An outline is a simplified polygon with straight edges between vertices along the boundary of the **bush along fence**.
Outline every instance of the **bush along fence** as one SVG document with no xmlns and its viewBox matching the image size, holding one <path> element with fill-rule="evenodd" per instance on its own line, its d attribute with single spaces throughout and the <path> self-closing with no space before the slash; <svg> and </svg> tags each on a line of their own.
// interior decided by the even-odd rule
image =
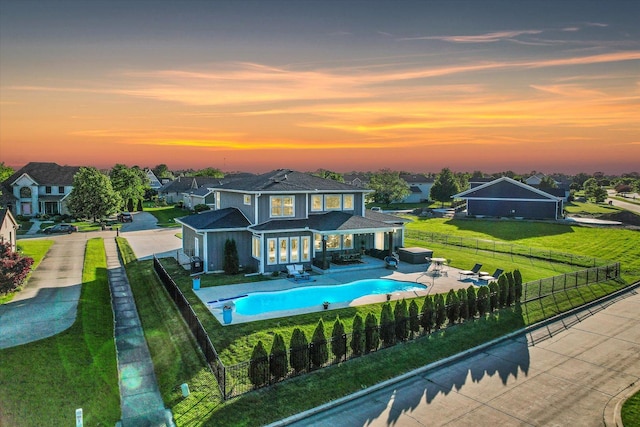
<svg viewBox="0 0 640 427">
<path fill-rule="evenodd" d="M 402 342 L 422 337 L 456 324 L 483 317 L 500 309 L 589 285 L 619 278 L 620 264 L 616 263 L 522 284 L 522 277 L 519 270 L 503 273 L 498 280 L 479 287 L 474 285 L 444 294 L 426 295 L 420 308 L 415 298 L 408 303 L 403 300 L 383 305 L 379 320 L 372 312 L 363 319 L 358 314 L 353 318 L 352 333 L 345 333 L 344 323 L 338 317 L 332 325 L 330 338 L 327 339 L 322 318 L 318 323 L 310 341 L 299 327 L 294 329 L 287 348 L 284 338 L 276 332 L 269 350 L 261 340 L 254 347 L 251 360 L 226 367 L 219 358 L 216 351 L 192 308 L 178 287 L 155 256 L 154 267 L 169 294 L 176 304 L 194 336 L 215 376 L 224 399 L 228 399 L 290 378 L 375 352 Z"/>
<path fill-rule="evenodd" d="M 418 240 L 428 243 L 435 243 L 478 251 L 485 251 L 545 260 L 583 267 L 595 267 L 599 265 L 605 265 L 611 261 L 608 261 L 588 256 L 565 253 L 539 248 L 535 248 L 503 242 L 473 238 L 454 236 L 438 233 L 433 233 L 415 230 L 406 230 L 406 238 Z"/>
</svg>

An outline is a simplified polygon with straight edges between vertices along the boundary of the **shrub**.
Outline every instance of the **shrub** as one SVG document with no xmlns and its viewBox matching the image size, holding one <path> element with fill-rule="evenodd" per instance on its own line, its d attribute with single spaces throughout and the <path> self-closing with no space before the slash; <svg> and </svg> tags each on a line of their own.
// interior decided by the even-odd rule
<svg viewBox="0 0 640 427">
<path fill-rule="evenodd" d="M 444 300 L 444 296 L 441 294 L 437 294 L 434 299 L 435 305 L 435 330 L 440 329 L 444 323 L 446 319 L 446 309 Z"/>
<path fill-rule="evenodd" d="M 239 259 L 235 239 L 227 239 L 225 243 L 224 250 L 224 263 L 223 268 L 226 274 L 231 275 L 238 274 L 239 270 Z"/>
<path fill-rule="evenodd" d="M 512 272 L 505 273 L 508 288 L 507 295 L 507 299 L 506 304 L 507 306 L 511 306 L 515 301 L 515 283 L 514 279 L 513 274 Z"/>
<path fill-rule="evenodd" d="M 204 204 L 198 204 L 196 205 L 195 205 L 193 210 L 197 213 L 205 211 L 210 210 L 210 208 L 208 205 Z"/>
<path fill-rule="evenodd" d="M 8 241 L 4 243 L 0 243 L 0 294 L 5 294 L 14 291 L 23 284 L 24 281 L 31 270 L 33 262 L 32 258 L 23 256 L 17 252 L 11 251 L 11 245 Z"/>
<path fill-rule="evenodd" d="M 409 310 L 408 308 L 409 316 L 409 327 L 412 337 L 420 331 L 420 326 L 419 311 L 418 306 L 414 298 L 409 305 Z"/>
<path fill-rule="evenodd" d="M 507 306 L 508 298 L 508 279 L 507 281 L 506 275 L 502 274 L 498 279 L 499 295 L 499 307 L 503 307 Z"/>
<path fill-rule="evenodd" d="M 476 292 L 476 288 L 471 284 L 467 289 L 467 298 L 468 310 L 469 314 L 468 318 L 471 319 L 475 317 L 478 311 Z"/>
<path fill-rule="evenodd" d="M 309 354 L 311 362 L 314 367 L 320 367 L 325 364 L 328 360 L 328 355 L 327 342 L 324 330 L 324 326 L 322 318 L 321 318 L 318 323 L 312 337 Z"/>
<path fill-rule="evenodd" d="M 364 326 L 362 318 L 359 314 L 356 314 L 353 319 L 352 333 L 352 337 L 350 345 L 353 355 L 358 356 L 363 354 L 365 347 L 365 341 Z"/>
<path fill-rule="evenodd" d="M 446 301 L 446 308 L 447 316 L 449 324 L 453 324 L 458 320 L 460 311 L 459 302 L 456 292 L 451 288 L 447 294 Z"/>
<path fill-rule="evenodd" d="M 492 312 L 496 310 L 498 308 L 499 304 L 499 290 L 497 282 L 493 281 L 488 284 L 489 294 L 489 308 L 488 312 Z"/>
<path fill-rule="evenodd" d="M 392 312 L 390 303 L 385 303 L 382 308 L 380 322 L 380 338 L 384 347 L 392 346 L 395 342 L 395 326 L 394 317 Z"/>
<path fill-rule="evenodd" d="M 520 302 L 522 298 L 523 285 L 523 281 L 522 276 L 519 270 L 517 269 L 513 271 L 514 284 L 515 290 L 515 302 Z"/>
<path fill-rule="evenodd" d="M 478 291 L 477 295 L 477 299 L 476 301 L 477 305 L 478 313 L 481 318 L 490 310 L 490 300 L 491 298 L 489 294 L 490 290 L 488 286 L 482 286 Z"/>
<path fill-rule="evenodd" d="M 467 292 L 463 287 L 457 291 L 457 295 L 459 303 L 459 317 L 460 321 L 466 321 L 469 317 L 469 312 Z"/>
<path fill-rule="evenodd" d="M 395 328 L 395 339 L 398 341 L 403 341 L 407 339 L 409 335 L 408 314 L 407 305 L 404 299 L 401 301 L 397 301 L 394 308 Z"/>
<path fill-rule="evenodd" d="M 337 317 L 333 326 L 332 333 L 331 348 L 337 362 L 341 361 L 346 354 L 346 337 L 345 333 L 344 324 Z"/>
<path fill-rule="evenodd" d="M 255 387 L 259 387 L 267 383 L 269 379 L 269 366 L 267 353 L 261 341 L 258 341 L 253 350 L 252 357 L 249 364 L 248 376 L 250 381 Z"/>
<path fill-rule="evenodd" d="M 368 313 L 365 322 L 365 352 L 368 353 L 377 349 L 379 344 L 380 339 L 378 323 L 376 316 L 372 313 Z"/>
<path fill-rule="evenodd" d="M 421 325 L 427 334 L 431 333 L 432 328 L 433 329 L 435 321 L 435 317 L 433 297 L 431 295 L 427 295 L 424 300 L 424 301 L 421 313 Z"/>
<path fill-rule="evenodd" d="M 290 354 L 289 358 L 290 364 L 296 373 L 302 372 L 308 368 L 309 362 L 309 347 L 307 339 L 304 333 L 301 329 L 296 327 L 293 331 L 290 343 Z"/>
<path fill-rule="evenodd" d="M 284 378 L 287 374 L 289 369 L 287 357 L 287 350 L 283 338 L 279 333 L 275 333 L 270 355 L 270 364 L 269 366 L 271 375 L 276 379 Z"/>
</svg>

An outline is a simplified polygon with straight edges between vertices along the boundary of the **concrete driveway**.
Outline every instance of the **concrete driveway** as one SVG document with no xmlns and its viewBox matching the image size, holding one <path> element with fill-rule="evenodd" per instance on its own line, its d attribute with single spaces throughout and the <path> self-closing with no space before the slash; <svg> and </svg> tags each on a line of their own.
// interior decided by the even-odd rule
<svg viewBox="0 0 640 427">
<path fill-rule="evenodd" d="M 181 239 L 176 236 L 182 230 L 179 228 L 161 228 L 157 226 L 157 220 L 152 214 L 145 212 L 137 212 L 133 214 L 133 222 L 123 224 L 119 234 L 123 237 L 127 239 L 137 258 L 138 259 L 149 259 L 155 254 L 159 257 L 177 257 L 177 252 L 181 249 L 182 245 Z"/>
<path fill-rule="evenodd" d="M 451 364 L 422 371 L 378 390 L 365 390 L 338 406 L 328 405 L 313 415 L 297 420 L 286 420 L 273 425 L 314 426 L 318 427 L 355 426 L 592 426 L 614 425 L 615 406 L 640 383 L 640 292 L 629 292 L 614 303 L 602 303 L 527 334 L 503 342 Z"/>
<path fill-rule="evenodd" d="M 0 349 L 19 345 L 49 337 L 64 331 L 74 323 L 76 317 L 78 300 L 80 296 L 85 249 L 88 236 L 80 232 L 68 235 L 49 237 L 55 242 L 38 267 L 32 274 L 26 287 L 9 303 L 0 305 Z"/>
</svg>

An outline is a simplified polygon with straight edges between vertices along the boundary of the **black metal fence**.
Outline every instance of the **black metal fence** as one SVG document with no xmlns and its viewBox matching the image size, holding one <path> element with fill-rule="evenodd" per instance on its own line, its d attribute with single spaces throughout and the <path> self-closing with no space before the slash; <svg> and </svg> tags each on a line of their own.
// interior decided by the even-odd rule
<svg viewBox="0 0 640 427">
<path fill-rule="evenodd" d="M 349 333 L 321 342 L 313 342 L 306 346 L 287 350 L 285 353 L 272 355 L 239 363 L 231 366 L 225 366 L 220 359 L 206 332 L 191 306 L 178 287 L 155 256 L 154 268 L 168 292 L 176 304 L 194 336 L 215 376 L 224 399 L 235 397 L 253 390 L 279 382 L 285 379 L 304 374 L 348 360 L 366 355 L 394 345 L 400 341 L 411 340 L 428 335 L 434 331 L 428 331 L 421 327 L 422 313 L 399 320 L 406 323 L 406 336 L 401 339 L 382 340 L 383 329 L 396 329 L 397 321 L 391 324 L 381 324 L 374 328 L 365 328 L 363 334 L 355 338 L 363 345 L 354 344 L 354 333 Z M 620 278 L 620 263 L 612 263 L 605 266 L 596 267 L 522 284 L 522 302 L 529 302 L 551 295 L 610 280 Z M 497 297 L 498 293 L 489 292 L 488 297 Z M 444 305 L 446 313 L 450 305 Z M 494 311 L 489 307 L 487 312 Z M 448 323 L 445 319 L 443 326 Z"/>
<path fill-rule="evenodd" d="M 415 230 L 405 230 L 405 234 L 406 238 L 422 241 L 428 243 L 435 243 L 473 250 L 477 252 L 482 251 L 501 253 L 513 256 L 520 256 L 550 261 L 583 267 L 593 267 L 611 262 L 593 257 L 553 251 L 542 248 L 534 248 L 505 242 L 447 235 L 448 234 L 426 232 Z"/>
<path fill-rule="evenodd" d="M 219 358 L 217 353 L 207 333 L 193 309 L 184 295 L 160 262 L 154 255 L 153 262 L 154 268 L 164 286 L 179 310 L 182 316 L 199 346 L 216 379 L 221 392 L 224 398 L 226 398 L 225 390 L 226 386 L 225 366 Z"/>
</svg>

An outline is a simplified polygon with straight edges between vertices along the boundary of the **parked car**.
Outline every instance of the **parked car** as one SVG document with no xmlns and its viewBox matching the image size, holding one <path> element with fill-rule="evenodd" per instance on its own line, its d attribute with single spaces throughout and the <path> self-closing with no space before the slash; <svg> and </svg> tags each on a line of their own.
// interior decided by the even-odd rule
<svg viewBox="0 0 640 427">
<path fill-rule="evenodd" d="M 118 221 L 123 223 L 128 222 L 133 222 L 133 217 L 131 213 L 129 212 L 123 212 L 118 215 Z"/>
<path fill-rule="evenodd" d="M 69 234 L 73 232 L 77 232 L 78 228 L 75 226 L 70 224 L 64 223 L 60 223 L 46 228 L 42 231 L 46 234 L 63 233 L 67 233 Z"/>
<path fill-rule="evenodd" d="M 373 206 L 375 207 L 371 207 L 371 210 L 374 211 L 378 212 L 382 212 L 382 211 L 381 207 Z"/>
</svg>

